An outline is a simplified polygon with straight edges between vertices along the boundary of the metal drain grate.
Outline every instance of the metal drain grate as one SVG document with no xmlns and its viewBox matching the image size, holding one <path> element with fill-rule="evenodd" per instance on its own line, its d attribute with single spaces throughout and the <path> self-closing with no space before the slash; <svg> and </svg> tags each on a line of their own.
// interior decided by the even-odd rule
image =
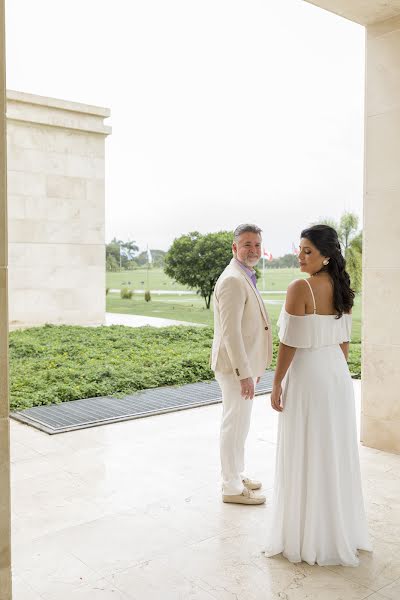
<svg viewBox="0 0 400 600">
<path fill-rule="evenodd" d="M 31 408 L 16 412 L 11 412 L 10 417 L 48 433 L 53 434 L 154 415 L 207 405 L 221 402 L 220 388 L 215 380 L 210 382 L 203 382 L 176 387 L 167 387 L 148 389 L 122 398 L 106 397 L 100 397 L 71 401 L 59 404 Z M 272 391 L 273 371 L 266 371 L 257 387 L 257 396 Z"/>
</svg>

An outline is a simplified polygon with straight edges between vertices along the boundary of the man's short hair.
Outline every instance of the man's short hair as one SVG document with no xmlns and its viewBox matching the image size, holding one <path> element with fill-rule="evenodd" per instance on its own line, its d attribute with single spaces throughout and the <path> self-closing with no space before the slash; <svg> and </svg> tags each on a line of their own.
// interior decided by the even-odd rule
<svg viewBox="0 0 400 600">
<path fill-rule="evenodd" d="M 234 231 L 234 241 L 237 242 L 239 238 L 240 235 L 244 233 L 249 232 L 261 235 L 262 233 L 262 229 L 256 225 L 255 224 L 251 224 L 245 223 L 247 224 L 242 224 L 238 225 Z"/>
</svg>

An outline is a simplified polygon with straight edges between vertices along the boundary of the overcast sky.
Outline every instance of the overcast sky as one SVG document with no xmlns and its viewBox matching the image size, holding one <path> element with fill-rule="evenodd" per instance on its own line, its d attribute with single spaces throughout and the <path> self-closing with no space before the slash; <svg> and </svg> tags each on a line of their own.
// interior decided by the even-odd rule
<svg viewBox="0 0 400 600">
<path fill-rule="evenodd" d="M 323 217 L 338 218 L 345 209 L 362 215 L 364 64 L 364 28 L 298 0 L 7 0 L 7 86 L 11 89 L 110 107 L 113 132 L 106 142 L 106 238 L 134 239 L 143 247 L 167 249 L 175 236 L 195 230 L 206 232 L 234 228 L 239 222 L 257 222 L 264 230 L 264 246 L 276 256 L 289 252 L 302 227 Z"/>
</svg>

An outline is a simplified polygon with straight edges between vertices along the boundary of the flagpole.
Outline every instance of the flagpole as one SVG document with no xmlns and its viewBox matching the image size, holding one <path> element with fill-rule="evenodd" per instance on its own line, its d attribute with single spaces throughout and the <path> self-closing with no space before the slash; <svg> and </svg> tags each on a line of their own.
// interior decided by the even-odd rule
<svg viewBox="0 0 400 600">
<path fill-rule="evenodd" d="M 263 254 L 263 291 L 265 291 L 265 257 Z"/>
<path fill-rule="evenodd" d="M 149 282 L 149 278 L 150 262 L 151 252 L 150 252 L 148 244 L 147 245 L 147 291 L 150 291 Z"/>
</svg>

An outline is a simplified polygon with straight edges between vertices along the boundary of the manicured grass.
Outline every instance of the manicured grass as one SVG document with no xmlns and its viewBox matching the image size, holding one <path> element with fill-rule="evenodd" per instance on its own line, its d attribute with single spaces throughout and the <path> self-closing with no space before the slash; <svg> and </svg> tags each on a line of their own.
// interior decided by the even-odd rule
<svg viewBox="0 0 400 600">
<path fill-rule="evenodd" d="M 307 275 L 300 272 L 298 268 L 292 268 L 270 269 L 266 265 L 265 276 L 265 291 L 272 291 L 279 290 L 286 291 L 288 286 L 293 280 L 307 277 Z M 263 276 L 261 271 L 261 276 L 258 281 L 258 286 L 260 290 L 264 290 L 263 283 Z"/>
<path fill-rule="evenodd" d="M 212 326 L 213 320 L 213 313 L 205 308 L 205 304 L 203 299 L 196 295 L 185 296 L 171 295 L 159 296 L 153 295 L 151 302 L 145 302 L 143 294 L 133 296 L 131 300 L 122 300 L 119 294 L 115 294 L 109 293 L 106 298 L 106 308 L 107 312 L 111 312 L 125 314 L 131 314 L 156 317 L 182 321 L 199 323 Z"/>
<path fill-rule="evenodd" d="M 141 268 L 136 270 L 116 272 L 106 272 L 106 287 L 113 289 L 121 289 L 123 286 L 133 290 L 137 289 L 146 289 L 147 283 L 147 275 L 149 278 L 149 285 L 150 289 L 165 290 L 185 290 L 190 289 L 185 286 L 176 282 L 167 276 L 161 268 L 151 268 L 148 272 L 146 268 Z"/>
<path fill-rule="evenodd" d="M 148 303 L 144 301 L 143 295 L 134 295 L 131 300 L 122 300 L 118 294 L 112 294 L 107 294 L 106 307 L 107 312 L 158 317 L 190 322 L 199 323 L 211 326 L 213 325 L 213 317 L 212 306 L 210 310 L 205 309 L 204 299 L 197 295 L 190 295 L 178 296 L 174 295 L 152 296 L 153 299 Z M 275 331 L 278 317 L 285 298 L 284 294 L 270 295 L 265 295 L 264 300 Z M 352 338 L 353 342 L 358 343 L 361 341 L 361 299 L 358 295 L 353 310 L 353 325 Z"/>
<path fill-rule="evenodd" d="M 107 294 L 107 311 L 128 314 L 133 314 L 158 317 L 204 324 L 213 327 L 213 311 L 205 309 L 203 299 L 197 295 L 180 297 L 175 295 L 157 296 L 150 302 L 146 303 L 142 295 L 135 296 L 130 300 L 121 300 L 118 294 Z M 350 346 L 349 364 L 352 375 L 357 378 L 361 378 L 361 297 L 357 295 L 353 309 L 352 342 Z M 276 323 L 285 299 L 284 293 L 274 295 L 264 295 L 264 299 L 273 327 L 274 343 L 276 350 L 278 346 L 277 329 Z"/>
<path fill-rule="evenodd" d="M 143 294 L 134 294 L 131 300 L 122 300 L 119 294 L 108 293 L 106 300 L 106 308 L 107 312 L 159 317 L 189 322 L 200 323 L 213 326 L 213 316 L 212 305 L 210 310 L 206 310 L 204 301 L 199 295 L 186 295 L 182 296 L 172 295 L 165 295 L 161 296 L 153 295 L 151 302 L 145 302 Z M 275 295 L 273 296 L 264 296 L 264 301 L 271 318 L 273 322 L 276 322 L 282 305 L 284 301 L 284 295 Z"/>
<path fill-rule="evenodd" d="M 266 267 L 264 279 L 262 273 L 258 283 L 260 290 L 264 290 L 264 283 L 265 281 L 265 291 L 286 290 L 290 282 L 297 278 L 306 277 L 297 268 L 271 269 Z M 144 289 L 147 284 L 147 268 L 141 268 L 132 271 L 110 272 L 106 272 L 106 287 L 112 289 L 119 289 L 126 287 L 133 290 L 138 289 Z M 150 290 L 188 290 L 188 287 L 176 282 L 167 276 L 161 268 L 151 268 L 149 271 L 149 282 Z"/>
</svg>

